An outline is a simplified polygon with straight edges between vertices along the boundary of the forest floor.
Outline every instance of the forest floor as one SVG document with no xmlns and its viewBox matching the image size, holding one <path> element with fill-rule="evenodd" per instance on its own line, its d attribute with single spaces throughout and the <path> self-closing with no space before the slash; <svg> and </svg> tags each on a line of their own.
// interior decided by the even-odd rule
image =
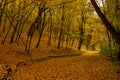
<svg viewBox="0 0 120 80">
<path fill-rule="evenodd" d="M 23 54 L 25 52 L 20 52 L 22 48 L 14 49 L 13 46 L 16 47 L 13 43 L 12 46 L 8 45 L 2 46 L 0 48 L 0 80 L 4 79 L 2 78 L 6 78 L 9 80 L 120 80 L 120 73 L 116 72 L 119 70 L 119 67 L 115 65 L 107 58 L 99 54 L 98 51 L 87 51 L 79 52 L 75 50 L 67 49 L 69 50 L 63 50 L 65 49 L 59 50 L 51 48 L 46 48 L 46 50 L 42 49 L 43 50 L 32 50 L 31 57 L 32 55 L 32 61 L 30 57 L 30 56 Z M 6 46 L 8 47 L 5 47 Z"/>
</svg>

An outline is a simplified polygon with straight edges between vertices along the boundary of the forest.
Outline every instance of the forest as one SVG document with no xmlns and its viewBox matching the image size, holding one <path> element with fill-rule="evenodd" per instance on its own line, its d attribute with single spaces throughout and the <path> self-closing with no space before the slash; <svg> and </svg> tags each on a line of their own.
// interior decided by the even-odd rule
<svg viewBox="0 0 120 80">
<path fill-rule="evenodd" d="M 0 0 L 0 80 L 120 80 L 120 0 Z"/>
</svg>

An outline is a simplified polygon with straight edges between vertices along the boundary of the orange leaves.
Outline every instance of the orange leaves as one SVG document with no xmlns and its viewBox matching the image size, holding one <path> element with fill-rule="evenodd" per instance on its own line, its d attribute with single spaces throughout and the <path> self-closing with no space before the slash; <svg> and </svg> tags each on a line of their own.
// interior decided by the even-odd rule
<svg viewBox="0 0 120 80">
<path fill-rule="evenodd" d="M 12 76 L 12 80 L 55 80 L 53 79 L 62 80 L 117 80 L 117 79 L 119 80 L 119 76 L 117 72 L 116 74 L 117 68 L 116 66 L 115 66 L 109 61 L 104 57 L 99 55 L 98 52 L 94 51 L 85 51 L 87 52 L 83 54 L 78 56 L 62 58 L 56 58 L 44 61 L 45 62 L 37 62 L 33 64 L 31 63 L 24 65 L 20 67 L 19 68 L 17 72 Z M 5 67 L 1 64 L 0 67 L 0 71 L 6 71 L 3 68 Z M 45 53 L 44 55 L 48 56 L 46 55 L 49 55 Z M 54 54 L 51 55 L 54 56 Z M 38 53 L 41 54 L 43 53 Z M 60 54 L 55 54 L 58 55 Z M 41 57 L 40 55 L 39 57 Z"/>
</svg>

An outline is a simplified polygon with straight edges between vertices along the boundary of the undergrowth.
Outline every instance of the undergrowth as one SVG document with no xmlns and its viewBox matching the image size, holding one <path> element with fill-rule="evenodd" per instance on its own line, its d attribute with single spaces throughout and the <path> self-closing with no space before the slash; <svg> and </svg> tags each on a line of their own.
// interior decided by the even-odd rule
<svg viewBox="0 0 120 80">
<path fill-rule="evenodd" d="M 102 44 L 100 46 L 100 54 L 111 58 L 113 61 L 118 61 L 117 58 L 119 51 L 118 47 L 116 45 L 112 44 L 111 47 L 107 45 L 107 43 L 106 42 L 102 42 Z"/>
</svg>

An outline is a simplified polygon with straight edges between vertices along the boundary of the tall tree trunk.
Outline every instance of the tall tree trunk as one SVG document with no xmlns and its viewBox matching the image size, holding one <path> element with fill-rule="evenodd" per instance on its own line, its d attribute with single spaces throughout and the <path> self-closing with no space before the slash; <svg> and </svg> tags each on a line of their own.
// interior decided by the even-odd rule
<svg viewBox="0 0 120 80">
<path fill-rule="evenodd" d="M 1 27 L 2 19 L 3 15 L 5 7 L 6 7 L 6 0 L 5 1 L 3 0 L 0 2 L 0 10 L 1 8 L 0 15 L 0 25 Z M 3 6 L 2 8 L 2 3 L 4 3 Z"/>
<path fill-rule="evenodd" d="M 71 45 L 72 48 L 73 46 L 75 41 L 75 37 L 72 38 L 72 43 L 71 41 L 70 39 Z"/>
<path fill-rule="evenodd" d="M 58 47 L 57 47 L 59 50 L 61 43 L 61 41 L 63 33 L 64 20 L 64 1 L 63 3 L 63 9 L 62 18 L 62 22 L 60 32 L 58 42 Z"/>
<path fill-rule="evenodd" d="M 86 44 L 86 50 L 88 50 L 90 46 L 92 37 L 91 33 L 93 32 L 90 33 L 90 34 L 87 35 Z"/>
<path fill-rule="evenodd" d="M 43 24 L 41 20 L 40 22 L 39 20 L 37 24 L 38 24 L 37 27 L 37 29 L 39 33 L 39 38 L 37 43 L 36 48 L 38 48 L 41 41 L 42 35 L 44 30 L 47 23 L 46 19 L 46 15 L 47 15 L 45 11 L 45 6 L 43 6 L 44 12 L 43 18 L 44 17 L 43 19 Z M 39 16 L 41 16 L 40 20 L 41 19 L 42 20 L 42 15 L 40 11 Z M 39 28 L 40 27 L 42 28 Z"/>
<path fill-rule="evenodd" d="M 15 35 L 16 34 L 19 23 L 19 20 L 17 20 L 17 22 L 12 33 L 11 39 L 10 40 L 10 44 L 13 43 Z M 18 34 L 19 34 L 19 33 L 18 32 Z"/>
<path fill-rule="evenodd" d="M 45 26 L 43 24 L 41 31 L 39 33 L 39 38 L 36 45 L 36 48 L 38 48 L 41 41 L 42 36 L 44 29 Z"/>
<path fill-rule="evenodd" d="M 66 50 L 68 48 L 69 36 L 67 33 L 66 40 Z"/>
<path fill-rule="evenodd" d="M 82 22 L 79 26 L 79 41 L 78 50 L 82 50 L 81 49 L 83 41 L 84 31 L 84 26 L 85 22 L 84 19 L 84 15 L 83 10 L 81 14 L 82 20 Z"/>
<path fill-rule="evenodd" d="M 100 9 L 95 1 L 96 0 L 91 0 L 91 2 L 95 10 L 100 18 L 104 24 L 105 26 L 108 30 L 112 36 L 115 40 L 118 45 L 120 46 L 120 33 L 115 30 L 115 29 L 109 22 L 105 16 Z"/>
<path fill-rule="evenodd" d="M 47 42 L 48 46 L 48 48 L 51 44 L 52 32 L 52 25 L 53 27 L 52 20 L 52 14 L 50 10 L 49 9 L 50 14 L 50 18 L 49 25 L 49 33 L 48 44 Z"/>
<path fill-rule="evenodd" d="M 110 51 L 110 57 L 113 58 L 112 54 L 112 50 L 111 39 L 110 35 L 108 31 L 107 29 L 107 31 L 108 42 L 108 46 Z"/>
<path fill-rule="evenodd" d="M 79 41 L 78 51 L 79 50 L 81 50 L 83 40 L 82 37 Z"/>
<path fill-rule="evenodd" d="M 83 33 L 84 35 L 83 30 L 83 24 L 79 25 L 79 39 L 78 50 L 81 50 L 83 39 Z"/>
</svg>

